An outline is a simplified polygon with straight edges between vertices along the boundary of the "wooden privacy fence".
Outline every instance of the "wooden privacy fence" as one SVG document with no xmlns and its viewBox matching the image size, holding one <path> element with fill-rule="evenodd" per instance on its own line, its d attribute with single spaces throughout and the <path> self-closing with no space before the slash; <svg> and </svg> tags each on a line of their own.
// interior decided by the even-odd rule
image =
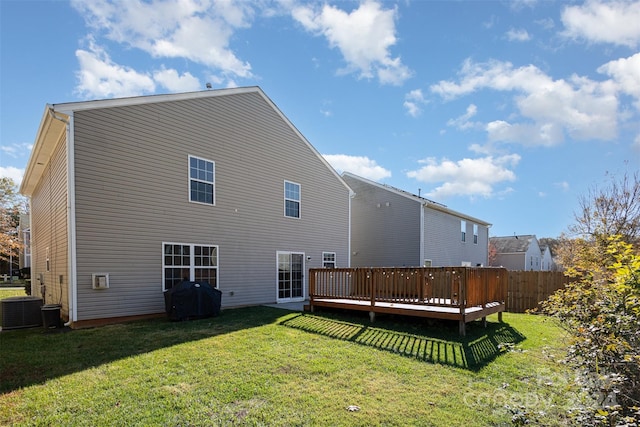
<svg viewBox="0 0 640 427">
<path fill-rule="evenodd" d="M 539 308 L 539 303 L 547 299 L 551 294 L 567 285 L 571 279 L 561 272 L 539 271 L 508 271 L 508 289 L 506 301 L 506 312 L 523 313 L 529 310 Z"/>
<path fill-rule="evenodd" d="M 423 268 L 356 268 L 310 269 L 309 282 L 310 310 L 315 306 L 338 307 L 369 311 L 372 321 L 375 313 L 391 313 L 456 320 L 460 321 L 460 333 L 464 334 L 464 323 L 498 312 L 504 311 L 507 294 L 507 270 L 502 268 L 437 267 Z"/>
</svg>

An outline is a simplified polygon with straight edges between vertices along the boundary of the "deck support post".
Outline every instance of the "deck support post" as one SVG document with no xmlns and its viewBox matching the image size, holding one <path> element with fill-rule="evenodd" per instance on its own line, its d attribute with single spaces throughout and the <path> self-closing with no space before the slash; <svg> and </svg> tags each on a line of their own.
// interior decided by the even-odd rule
<svg viewBox="0 0 640 427">
<path fill-rule="evenodd" d="M 503 312 L 501 311 L 499 312 L 498 313 L 498 320 L 501 324 L 503 321 Z"/>
<path fill-rule="evenodd" d="M 482 318 L 483 326 L 486 330 L 487 326 L 487 318 L 486 316 Z"/>
<path fill-rule="evenodd" d="M 371 322 L 373 323 L 375 320 L 375 313 L 374 311 L 370 311 L 369 313 L 370 321 Z"/>
<path fill-rule="evenodd" d="M 459 333 L 461 336 L 465 336 L 466 334 L 466 324 L 464 320 L 460 320 L 459 323 Z"/>
</svg>

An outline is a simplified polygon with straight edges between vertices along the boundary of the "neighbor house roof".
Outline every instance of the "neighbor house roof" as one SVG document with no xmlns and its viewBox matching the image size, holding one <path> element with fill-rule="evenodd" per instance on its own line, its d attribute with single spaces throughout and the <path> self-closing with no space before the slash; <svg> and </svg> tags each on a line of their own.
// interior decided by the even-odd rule
<svg viewBox="0 0 640 427">
<path fill-rule="evenodd" d="M 514 236 L 492 237 L 489 240 L 491 245 L 495 248 L 497 253 L 519 253 L 527 251 L 532 241 L 536 238 L 535 235 L 512 235 Z"/>
<path fill-rule="evenodd" d="M 422 204 L 424 206 L 459 217 L 460 218 L 483 226 L 490 227 L 492 224 L 474 217 L 456 211 L 449 208 L 445 205 L 411 193 L 386 184 L 381 184 L 348 172 L 343 172 L 343 176 L 347 176 L 391 192 Z"/>
</svg>

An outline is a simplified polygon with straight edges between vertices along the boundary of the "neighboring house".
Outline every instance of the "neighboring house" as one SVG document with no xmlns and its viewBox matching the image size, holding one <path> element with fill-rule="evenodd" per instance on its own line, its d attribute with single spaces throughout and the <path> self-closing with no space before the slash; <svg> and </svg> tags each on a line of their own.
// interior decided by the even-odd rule
<svg viewBox="0 0 640 427">
<path fill-rule="evenodd" d="M 250 87 L 186 93 L 47 105 L 20 190 L 31 199 L 32 294 L 43 296 L 46 304 L 62 304 L 62 315 L 74 326 L 164 312 L 163 292 L 183 280 L 206 280 L 222 292 L 222 308 L 227 307 L 302 300 L 308 296 L 307 269 L 324 266 L 349 267 L 350 188 L 259 88 Z"/>
<path fill-rule="evenodd" d="M 545 245 L 541 244 L 540 246 L 541 254 L 541 271 L 555 271 L 556 269 L 553 259 L 553 256 L 550 249 L 549 245 Z"/>
<path fill-rule="evenodd" d="M 387 185 L 377 183 L 349 173 L 343 173 L 343 178 L 355 193 L 352 203 L 351 263 L 353 267 L 422 266 L 486 266 L 488 262 L 488 230 L 491 224 L 467 215 L 452 210 L 441 204 Z"/>
<path fill-rule="evenodd" d="M 503 267 L 509 270 L 544 271 L 549 271 L 552 263 L 549 248 L 543 253 L 541 250 L 538 240 L 535 235 L 513 235 L 515 236 L 492 237 L 489 244 L 492 255 L 490 261 L 490 265 Z"/>
</svg>

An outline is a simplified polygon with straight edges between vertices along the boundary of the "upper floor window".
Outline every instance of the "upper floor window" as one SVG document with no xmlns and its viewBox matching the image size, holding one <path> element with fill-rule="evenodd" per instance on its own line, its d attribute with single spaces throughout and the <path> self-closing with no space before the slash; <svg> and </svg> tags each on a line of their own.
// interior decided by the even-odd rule
<svg viewBox="0 0 640 427">
<path fill-rule="evenodd" d="M 466 242 L 466 221 L 462 220 L 461 223 L 461 240 L 462 242 Z"/>
<path fill-rule="evenodd" d="M 191 156 L 189 156 L 190 197 L 190 201 L 193 202 L 215 205 L 215 162 Z"/>
<path fill-rule="evenodd" d="M 336 256 L 335 252 L 323 252 L 323 268 L 336 268 Z"/>
<path fill-rule="evenodd" d="M 478 244 L 478 226 L 477 224 L 473 224 L 473 242 L 474 244 Z"/>
<path fill-rule="evenodd" d="M 286 181 L 284 183 L 284 213 L 286 217 L 300 218 L 300 212 L 301 190 L 300 185 L 292 182 Z"/>
</svg>

